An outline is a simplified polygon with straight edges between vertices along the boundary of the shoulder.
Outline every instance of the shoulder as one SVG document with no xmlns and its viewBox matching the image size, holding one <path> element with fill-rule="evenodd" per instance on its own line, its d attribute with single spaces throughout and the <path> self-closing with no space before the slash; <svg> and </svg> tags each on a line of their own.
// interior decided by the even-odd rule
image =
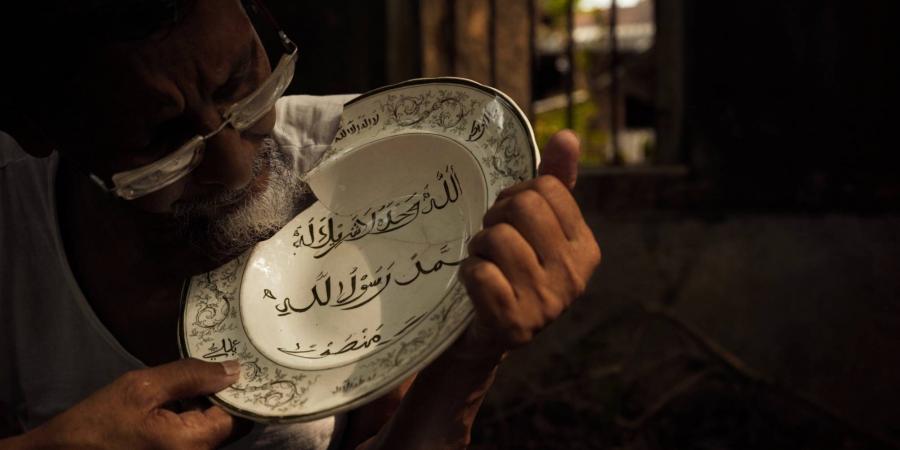
<svg viewBox="0 0 900 450">
<path fill-rule="evenodd" d="M 11 136 L 0 130 L 0 168 L 3 168 L 16 161 L 19 161 L 29 157 L 28 156 Z"/>
<path fill-rule="evenodd" d="M 10 135 L 0 131 L 0 187 L 0 194 L 4 197 L 10 197 L 15 192 L 27 192 L 34 191 L 42 193 L 47 190 L 49 182 L 55 172 L 56 153 L 46 157 L 38 158 L 26 153 Z"/>
<path fill-rule="evenodd" d="M 282 146 L 287 146 L 299 148 L 315 145 L 330 145 L 337 131 L 344 104 L 357 96 L 354 95 L 312 96 L 304 95 L 283 97 L 276 104 L 277 119 L 274 132 L 276 138 Z"/>
<path fill-rule="evenodd" d="M 10 135 L 0 131 L 0 195 L 6 200 L 19 194 L 34 192 L 43 195 L 48 187 L 48 180 L 51 180 L 55 169 L 55 154 L 42 158 L 37 158 L 26 153 Z"/>
<path fill-rule="evenodd" d="M 37 158 L 28 154 L 7 134 L 0 132 L 0 248 L 20 243 L 23 233 L 46 238 L 52 224 L 55 212 L 52 200 L 52 192 L 55 175 L 57 158 L 55 153 L 47 157 Z M 3 251 L 8 255 L 9 251 Z"/>
<path fill-rule="evenodd" d="M 292 155 L 297 169 L 301 174 L 315 165 L 330 146 L 337 132 L 345 103 L 357 96 L 353 95 L 315 96 L 299 95 L 280 98 L 276 105 L 276 122 L 273 132 L 273 136 L 285 153 Z"/>
</svg>

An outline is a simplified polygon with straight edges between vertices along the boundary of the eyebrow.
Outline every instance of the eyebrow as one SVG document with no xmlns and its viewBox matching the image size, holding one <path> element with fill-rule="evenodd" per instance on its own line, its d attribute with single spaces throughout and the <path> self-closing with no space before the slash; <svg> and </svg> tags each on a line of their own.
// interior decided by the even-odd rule
<svg viewBox="0 0 900 450">
<path fill-rule="evenodd" d="M 251 40 L 249 48 L 242 52 L 240 59 L 233 65 L 225 83 L 215 89 L 212 95 L 213 102 L 223 101 L 238 100 L 233 98 L 243 86 L 248 78 L 253 72 L 255 66 L 254 62 L 258 59 L 259 50 L 255 40 Z M 183 115 L 179 114 L 155 122 L 147 135 L 147 142 L 138 146 L 137 151 L 142 152 L 159 150 L 154 148 L 163 136 L 184 126 Z"/>
<path fill-rule="evenodd" d="M 258 58 L 258 47 L 255 41 L 251 41 L 250 49 L 244 52 L 242 57 L 232 69 L 225 83 L 216 89 L 213 95 L 214 100 L 231 100 L 252 72 L 255 66 L 255 62 Z"/>
</svg>

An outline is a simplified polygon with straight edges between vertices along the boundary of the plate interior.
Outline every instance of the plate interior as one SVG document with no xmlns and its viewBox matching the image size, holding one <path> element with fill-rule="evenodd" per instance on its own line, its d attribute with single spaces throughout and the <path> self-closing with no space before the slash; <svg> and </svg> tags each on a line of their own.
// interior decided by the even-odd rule
<svg viewBox="0 0 900 450">
<path fill-rule="evenodd" d="M 357 363 L 396 343 L 405 335 L 416 330 L 418 323 L 436 307 L 448 293 L 464 256 L 467 239 L 475 232 L 486 209 L 486 185 L 479 164 L 466 148 L 451 139 L 435 134 L 417 133 L 386 137 L 350 150 L 342 159 L 319 171 L 310 183 L 319 201 L 288 224 L 271 239 L 257 246 L 250 256 L 241 287 L 239 309 L 247 337 L 265 357 L 285 367 L 307 370 L 327 369 Z"/>
</svg>

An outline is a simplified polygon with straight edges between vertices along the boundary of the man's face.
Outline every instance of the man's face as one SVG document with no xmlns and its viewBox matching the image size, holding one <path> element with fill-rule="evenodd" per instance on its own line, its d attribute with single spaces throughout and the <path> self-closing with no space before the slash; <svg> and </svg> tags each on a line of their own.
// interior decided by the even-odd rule
<svg viewBox="0 0 900 450">
<path fill-rule="evenodd" d="M 86 168 L 106 179 L 114 173 L 148 164 L 173 151 L 193 137 L 214 131 L 222 122 L 222 112 L 230 105 L 248 95 L 270 75 L 269 60 L 238 0 L 197 0 L 179 24 L 145 41 L 112 45 L 88 54 L 86 65 L 77 69 L 69 92 L 62 94 L 67 101 L 50 120 L 57 132 L 57 144 L 60 150 Z M 166 217 L 181 225 L 182 232 L 202 247 L 233 247 L 215 251 L 234 253 L 273 232 L 293 215 L 303 189 L 292 172 L 293 165 L 268 137 L 274 125 L 274 110 L 242 134 L 228 127 L 207 141 L 201 164 L 190 174 L 166 188 L 127 203 L 122 207 Z"/>
</svg>

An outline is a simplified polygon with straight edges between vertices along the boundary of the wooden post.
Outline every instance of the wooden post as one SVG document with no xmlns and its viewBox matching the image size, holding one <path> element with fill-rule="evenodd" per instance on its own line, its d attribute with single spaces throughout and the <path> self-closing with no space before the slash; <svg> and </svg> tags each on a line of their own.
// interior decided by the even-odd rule
<svg viewBox="0 0 900 450">
<path fill-rule="evenodd" d="M 454 33 L 455 29 L 452 25 L 454 15 L 452 5 L 452 0 L 420 0 L 420 9 L 419 14 L 421 31 L 422 75 L 426 77 L 447 76 L 455 75 L 453 57 L 455 53 L 455 40 Z"/>
<path fill-rule="evenodd" d="M 442 76 L 459 76 L 494 86 L 508 95 L 527 113 L 531 108 L 532 54 L 533 0 L 421 0 L 419 4 L 420 9 L 422 52 L 422 75 L 427 77 Z"/>
<path fill-rule="evenodd" d="M 684 64 L 685 2 L 678 0 L 657 0 L 654 5 L 654 13 L 657 25 L 655 41 L 658 72 L 656 101 L 657 119 L 657 135 L 656 144 L 658 149 L 655 162 L 659 164 L 673 164 L 684 163 L 685 154 L 683 149 L 684 133 Z"/>
<path fill-rule="evenodd" d="M 619 54 L 617 39 L 617 21 L 618 9 L 616 0 L 612 0 L 610 5 L 609 14 L 609 19 L 610 69 L 610 93 L 609 97 L 610 105 L 610 133 L 612 153 L 612 161 L 613 165 L 622 165 L 622 158 L 619 147 L 620 117 L 620 109 L 622 105 L 620 101 Z"/>
<path fill-rule="evenodd" d="M 417 0 L 387 0 L 385 4 L 386 27 L 386 79 L 388 83 L 396 83 L 408 79 L 422 76 L 423 62 L 422 64 L 421 27 L 416 26 L 419 19 L 417 4 Z"/>
<path fill-rule="evenodd" d="M 533 63 L 532 56 L 532 0 L 496 0 L 496 11 L 494 23 L 496 29 L 494 47 L 496 75 L 495 86 L 508 95 L 527 113 L 531 110 L 532 97 L 531 92 Z"/>
<path fill-rule="evenodd" d="M 567 0 L 567 14 L 566 27 L 567 43 L 566 52 L 567 64 L 565 78 L 565 86 L 567 103 L 566 112 L 566 127 L 574 130 L 574 74 L 575 70 L 574 43 L 574 28 L 575 16 L 574 12 L 576 0 Z"/>
<path fill-rule="evenodd" d="M 455 3 L 456 71 L 457 76 L 471 79 L 486 84 L 491 84 L 491 68 L 489 43 L 490 37 L 490 2 L 483 0 L 456 0 Z"/>
</svg>

